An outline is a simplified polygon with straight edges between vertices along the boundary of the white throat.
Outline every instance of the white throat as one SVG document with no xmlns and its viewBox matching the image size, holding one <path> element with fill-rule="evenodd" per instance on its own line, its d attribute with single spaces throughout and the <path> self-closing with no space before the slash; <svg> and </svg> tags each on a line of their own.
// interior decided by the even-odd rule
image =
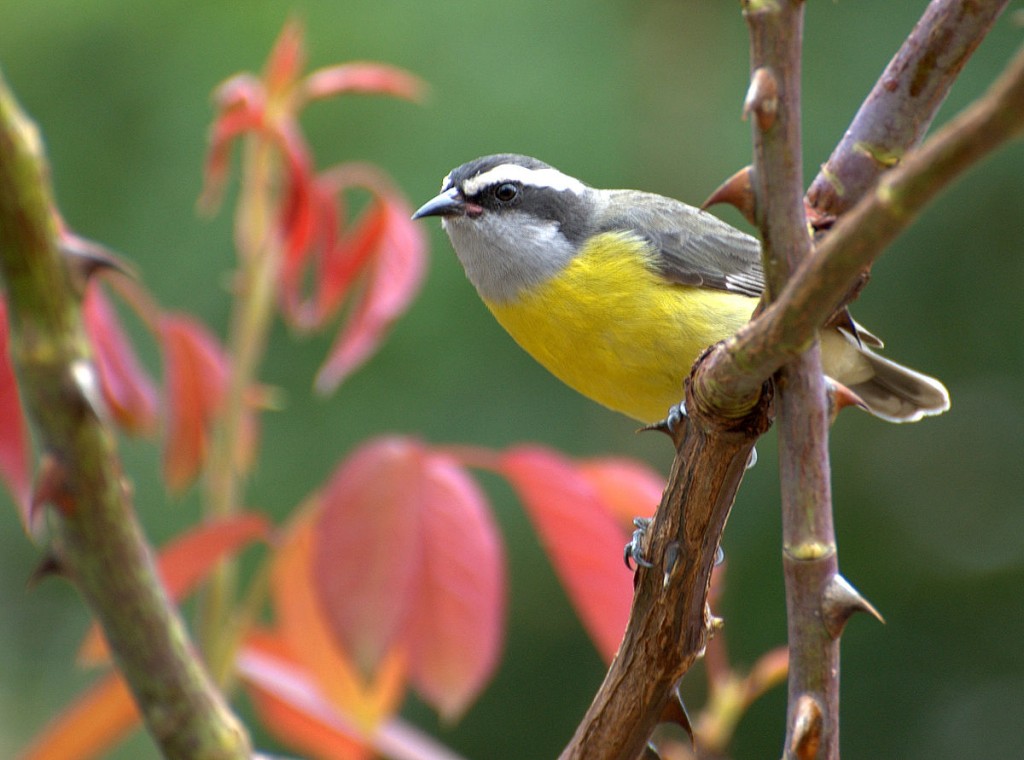
<svg viewBox="0 0 1024 760">
<path fill-rule="evenodd" d="M 562 233 L 556 221 L 541 221 L 514 212 L 502 214 L 485 214 L 477 218 L 461 217 L 446 217 L 442 224 L 469 279 L 486 302 L 505 303 L 514 299 L 522 290 L 542 283 L 562 269 L 575 256 L 574 248 Z"/>
</svg>

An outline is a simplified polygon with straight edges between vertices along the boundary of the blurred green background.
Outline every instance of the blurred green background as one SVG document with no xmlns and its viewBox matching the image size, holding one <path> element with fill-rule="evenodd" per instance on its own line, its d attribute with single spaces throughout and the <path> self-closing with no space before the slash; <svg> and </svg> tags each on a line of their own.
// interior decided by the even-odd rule
<svg viewBox="0 0 1024 760">
<path fill-rule="evenodd" d="M 750 160 L 749 127 L 738 119 L 748 70 L 747 32 L 737 3 L 623 0 L 498 3 L 397 0 L 119 3 L 108 0 L 6 0 L 0 13 L 0 66 L 47 141 L 58 200 L 72 228 L 129 256 L 164 306 L 191 311 L 223 334 L 229 308 L 224 282 L 233 265 L 228 214 L 206 221 L 195 214 L 213 87 L 235 71 L 258 68 L 290 12 L 306 20 L 312 65 L 373 58 L 408 67 L 433 87 L 426 105 L 357 97 L 313 106 L 304 121 L 321 167 L 349 158 L 374 161 L 393 174 L 415 205 L 429 198 L 448 169 L 480 154 L 509 150 L 533 154 L 597 186 L 634 186 L 699 203 L 720 181 Z M 854 412 L 844 414 L 832 443 L 837 527 L 844 573 L 886 615 L 887 626 L 857 618 L 843 639 L 842 742 L 845 758 L 1024 758 L 1024 732 L 1019 726 L 1024 694 L 1024 370 L 1024 145 L 1017 142 L 944 195 L 883 258 L 855 310 L 858 319 L 886 338 L 888 355 L 945 379 L 954 397 L 950 414 L 911 426 L 889 426 Z M 634 436 L 635 424 L 572 394 L 517 349 L 480 305 L 437 227 L 431 223 L 433 249 L 425 290 L 378 356 L 329 400 L 311 396 L 309 384 L 333 336 L 297 339 L 276 327 L 263 379 L 286 390 L 288 410 L 266 417 L 261 460 L 249 491 L 251 505 L 281 518 L 324 478 L 353 444 L 375 434 L 399 430 L 436 442 L 501 446 L 534 440 L 576 455 L 628 453 L 667 471 L 671 450 L 662 436 Z M 442 725 L 424 706 L 411 701 L 408 716 L 470 758 L 546 758 L 558 755 L 605 670 L 571 613 L 521 511 L 502 482 L 484 479 L 510 547 L 510 625 L 505 658 L 494 683 L 457 726 Z M 40 551 L 28 543 L 4 494 L 0 530 L 0 756 L 9 757 L 92 678 L 71 664 L 89 616 L 73 589 L 56 580 L 25 590 Z M 808 182 L 926 3 L 809 3 L 806 27 L 804 126 Z M 747 477 L 725 536 L 730 575 L 722 608 L 733 658 L 744 666 L 785 638 L 774 434 L 759 445 L 762 461 Z M 125 442 L 124 455 L 146 531 L 158 545 L 197 519 L 197 498 L 169 499 L 159 479 L 159 452 L 149 443 Z M 943 121 L 981 93 L 1021 42 L 1021 5 L 1016 2 L 970 61 L 938 119 Z M 735 758 L 778 757 L 783 729 L 784 689 L 777 689 L 748 713 L 737 731 Z M 116 758 L 154 757 L 149 741 L 138 735 L 113 753 Z M 701 678 L 697 672 L 685 685 L 694 709 L 700 704 Z M 155 350 L 147 343 L 143 356 L 155 367 Z"/>
</svg>

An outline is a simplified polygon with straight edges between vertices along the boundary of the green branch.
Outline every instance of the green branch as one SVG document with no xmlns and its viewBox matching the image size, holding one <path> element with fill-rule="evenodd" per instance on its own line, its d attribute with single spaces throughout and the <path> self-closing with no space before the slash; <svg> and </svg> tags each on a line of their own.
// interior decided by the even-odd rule
<svg viewBox="0 0 1024 760">
<path fill-rule="evenodd" d="M 197 659 L 181 619 L 157 580 L 151 552 L 136 522 L 130 500 L 130 487 L 120 468 L 114 434 L 104 422 L 96 389 L 96 376 L 81 321 L 80 296 L 60 247 L 41 139 L 0 76 L 0 268 L 9 305 L 11 330 L 10 351 L 19 379 L 19 385 L 45 457 L 36 498 L 54 503 L 50 552 L 61 573 L 75 583 L 102 626 L 118 666 L 130 686 L 148 728 L 165 756 L 185 760 L 224 760 L 249 757 L 248 737 Z"/>
</svg>

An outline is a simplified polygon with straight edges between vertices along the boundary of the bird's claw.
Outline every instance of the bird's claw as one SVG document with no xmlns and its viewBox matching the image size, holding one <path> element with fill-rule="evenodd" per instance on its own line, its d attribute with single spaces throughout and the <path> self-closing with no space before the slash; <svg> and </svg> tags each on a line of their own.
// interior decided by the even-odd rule
<svg viewBox="0 0 1024 760">
<path fill-rule="evenodd" d="M 687 412 L 684 400 L 669 408 L 665 418 L 657 422 L 652 423 L 641 428 L 640 431 L 656 431 L 665 433 L 671 437 L 675 437 L 680 427 L 687 420 Z"/>
<path fill-rule="evenodd" d="M 635 528 L 630 540 L 624 547 L 624 561 L 628 569 L 633 570 L 631 562 L 635 562 L 638 567 L 650 568 L 654 565 L 644 556 L 642 546 L 648 528 L 651 522 L 651 518 L 636 517 L 633 521 Z"/>
</svg>

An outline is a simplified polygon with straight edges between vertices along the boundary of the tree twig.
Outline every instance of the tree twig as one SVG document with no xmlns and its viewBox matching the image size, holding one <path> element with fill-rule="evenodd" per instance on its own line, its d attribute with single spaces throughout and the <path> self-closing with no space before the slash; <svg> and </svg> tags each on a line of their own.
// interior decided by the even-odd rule
<svg viewBox="0 0 1024 760">
<path fill-rule="evenodd" d="M 989 90 L 882 177 L 876 188 L 844 215 L 787 284 L 777 300 L 733 338 L 715 348 L 694 377 L 697 395 L 723 396 L 727 405 L 758 393 L 758 379 L 772 373 L 810 344 L 815 330 L 827 320 L 848 293 L 850 285 L 916 217 L 918 213 L 961 174 L 1001 146 L 1024 133 L 1024 51 L 1022 47 Z"/>
<path fill-rule="evenodd" d="M 906 151 L 919 143 L 964 65 L 1008 3 L 1008 0 L 983 0 L 967 3 L 960 0 L 933 0 L 865 99 L 844 136 L 809 188 L 806 199 L 816 212 L 827 217 L 838 217 L 853 206 L 883 173 L 901 160 Z"/>
<path fill-rule="evenodd" d="M 838 570 L 831 501 L 827 403 L 820 353 L 816 344 L 782 368 L 776 376 L 784 572 L 788 615 L 789 669 L 789 703 L 784 757 L 796 757 L 799 748 L 813 745 L 817 752 L 799 757 L 838 757 L 839 695 L 839 645 L 823 623 L 820 611 L 826 589 Z M 800 88 L 803 0 L 768 3 L 748 2 L 743 6 L 751 37 L 751 83 L 746 106 L 752 114 L 754 157 L 753 169 L 756 216 L 762 235 L 768 298 L 778 293 L 811 251 L 803 203 Z"/>
<path fill-rule="evenodd" d="M 34 499 L 53 503 L 51 562 L 76 585 L 100 622 L 120 669 L 128 682 L 151 733 L 165 756 L 185 760 L 225 760 L 249 757 L 248 735 L 215 689 L 192 648 L 181 619 L 158 583 L 150 550 L 142 536 L 131 506 L 130 488 L 120 470 L 115 437 L 105 422 L 81 320 L 80 299 L 59 246 L 47 170 L 38 131 L 22 112 L 0 76 L 0 265 L 10 309 L 10 354 L 19 376 L 19 385 L 44 451 L 44 465 Z"/>
<path fill-rule="evenodd" d="M 677 456 L 665 495 L 649 531 L 647 554 L 659 567 L 638 573 L 636 597 L 622 646 L 588 712 L 561 757 L 634 760 L 668 702 L 674 682 L 690 667 L 707 635 L 706 582 L 728 510 L 740 481 L 745 453 L 768 424 L 768 402 L 763 394 L 763 380 L 812 345 L 817 330 L 836 309 L 862 271 L 931 199 L 963 171 L 1024 129 L 1024 50 L 983 97 L 885 176 L 878 188 L 840 221 L 810 258 L 798 268 L 769 308 L 735 337 L 715 347 L 696 364 L 686 395 L 691 420 L 677 446 Z M 821 718 L 816 702 L 798 699 L 793 711 L 807 729 L 799 736 L 820 739 Z M 842 579 L 834 573 L 824 600 L 839 599 L 838 604 L 854 604 L 844 596 Z M 820 585 L 807 584 L 820 604 Z M 747 431 L 730 443 L 719 439 Z M 664 568 L 671 567 L 668 584 L 663 583 Z M 705 531 L 700 539 L 689 530 Z"/>
<path fill-rule="evenodd" d="M 634 599 L 626 635 L 598 693 L 568 746 L 561 755 L 562 760 L 598 759 L 634 760 L 640 753 L 674 693 L 674 686 L 703 650 L 715 624 L 706 603 L 719 540 L 755 441 L 768 429 L 771 392 L 766 392 L 744 418 L 723 418 L 702 407 L 696 399 L 688 397 L 688 420 L 677 440 L 677 453 L 665 494 L 649 530 L 646 554 L 657 561 L 657 567 L 638 569 Z"/>
</svg>

